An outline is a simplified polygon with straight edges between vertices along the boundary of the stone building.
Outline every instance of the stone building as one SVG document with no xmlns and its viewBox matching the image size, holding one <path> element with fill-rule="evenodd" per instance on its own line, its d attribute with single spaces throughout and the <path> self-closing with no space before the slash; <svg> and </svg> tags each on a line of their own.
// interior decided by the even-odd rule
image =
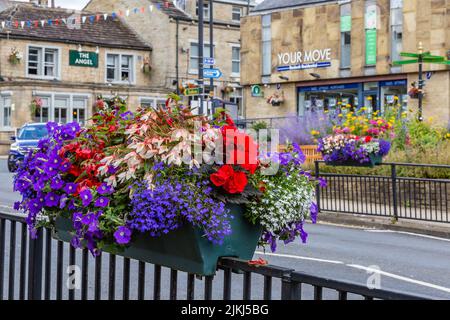
<svg viewBox="0 0 450 320">
<path fill-rule="evenodd" d="M 242 57 L 241 84 L 244 88 L 245 114 L 246 118 L 301 116 L 314 110 L 334 111 L 341 103 L 359 107 L 364 106 L 373 111 L 378 110 L 382 112 L 395 101 L 407 108 L 417 109 L 417 100 L 410 98 L 407 94 L 412 83 L 418 80 L 418 65 L 399 67 L 393 66 L 393 61 L 400 60 L 400 52 L 416 52 L 420 41 L 426 50 L 433 54 L 450 58 L 450 0 L 354 0 L 350 1 L 294 0 L 266 0 L 241 20 L 241 53 Z M 450 119 L 450 68 L 444 65 L 425 65 L 426 81 L 424 107 L 424 118 L 433 118 L 442 125 L 448 126 Z"/>
<path fill-rule="evenodd" d="M 43 7 L 28 3 L 15 3 L 0 13 L 0 22 L 5 22 L 5 26 L 0 26 L 0 130 L 3 134 L 0 140 L 6 141 L 11 132 L 28 122 L 41 122 L 54 121 L 63 123 L 73 121 L 83 123 L 92 115 L 92 107 L 98 95 L 106 97 L 118 94 L 129 101 L 129 105 L 133 108 L 137 107 L 143 99 L 153 99 L 164 102 L 169 91 L 153 84 L 150 76 L 143 72 L 144 61 L 149 61 L 152 48 L 119 19 L 106 18 L 90 23 L 88 17 L 86 23 L 79 23 L 83 16 L 92 17 L 88 12 L 76 13 L 68 10 Z M 42 101 L 41 108 L 29 108 L 34 100 Z"/>
<path fill-rule="evenodd" d="M 91 0 L 84 9 L 96 12 L 125 12 L 134 8 L 155 8 L 150 14 L 122 16 L 125 22 L 141 37 L 153 46 L 151 82 L 160 87 L 175 91 L 178 85 L 184 87 L 198 85 L 198 66 L 199 62 L 198 53 L 198 4 L 196 0 L 177 0 L 173 1 L 153 0 Z M 240 58 L 240 18 L 246 14 L 248 9 L 253 7 L 253 1 L 243 0 L 214 0 L 213 17 L 214 27 L 213 52 L 216 63 L 214 67 L 221 70 L 223 76 L 214 81 L 214 94 L 210 93 L 209 80 L 205 80 L 205 94 L 212 95 L 223 100 L 230 101 L 242 106 L 242 90 L 240 84 L 241 63 Z M 205 20 L 204 37 L 205 41 L 204 52 L 205 57 L 210 55 L 209 15 L 209 0 L 204 0 L 204 12 Z M 184 98 L 190 102 L 198 100 L 198 94 Z"/>
</svg>

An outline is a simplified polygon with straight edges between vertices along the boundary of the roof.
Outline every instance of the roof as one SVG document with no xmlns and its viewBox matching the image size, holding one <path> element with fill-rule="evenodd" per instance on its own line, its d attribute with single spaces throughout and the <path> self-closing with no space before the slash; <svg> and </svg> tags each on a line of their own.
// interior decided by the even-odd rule
<svg viewBox="0 0 450 320">
<path fill-rule="evenodd" d="M 324 4 L 330 2 L 338 2 L 335 0 L 264 0 L 264 1 L 255 7 L 252 11 L 253 12 L 282 9 L 292 8 L 301 6 L 305 6 L 319 4 Z"/>
<path fill-rule="evenodd" d="M 162 12 L 170 16 L 170 17 L 184 19 L 191 19 L 190 15 L 189 15 L 185 12 L 179 8 L 175 7 L 173 3 L 166 0 L 149 0 L 153 5 L 158 6 L 160 7 Z"/>
<path fill-rule="evenodd" d="M 84 11 L 80 12 L 76 12 L 70 10 L 57 8 L 45 8 L 25 3 L 23 4 L 17 4 L 1 12 L 0 13 L 0 21 L 11 21 L 12 25 L 7 25 L 4 29 L 0 27 L 0 37 L 5 37 L 9 33 L 9 38 L 22 39 L 28 39 L 53 42 L 57 42 L 81 44 L 117 48 L 123 48 L 141 50 L 151 50 L 151 46 L 145 43 L 134 31 L 118 18 L 114 19 L 110 17 L 105 21 L 102 17 L 94 23 L 90 23 L 89 17 L 96 17 L 95 13 L 88 12 Z M 75 14 L 88 17 L 85 23 L 80 24 L 75 28 L 70 28 L 62 23 L 62 19 L 75 18 Z M 46 24 L 43 28 L 40 23 L 41 20 L 57 20 L 58 18 L 59 23 Z M 15 27 L 14 23 L 29 22 L 31 26 L 26 25 L 23 29 L 21 26 Z M 39 20 L 39 26 L 35 28 L 34 23 Z"/>
</svg>

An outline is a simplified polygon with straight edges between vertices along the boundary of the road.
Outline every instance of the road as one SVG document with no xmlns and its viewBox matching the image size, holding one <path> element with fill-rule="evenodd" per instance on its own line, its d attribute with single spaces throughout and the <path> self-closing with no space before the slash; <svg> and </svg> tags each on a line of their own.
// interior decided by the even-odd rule
<svg viewBox="0 0 450 320">
<path fill-rule="evenodd" d="M 330 225 L 319 224 L 317 225 L 307 225 L 309 240 L 306 246 L 298 242 L 285 246 L 281 243 L 275 254 L 258 251 L 255 258 L 262 257 L 271 264 L 294 269 L 308 274 L 366 285 L 369 278 L 373 280 L 373 269 L 378 270 L 381 289 L 392 290 L 450 300 L 450 240 L 421 235 L 377 230 L 369 230 Z M 19 197 L 11 192 L 12 175 L 6 172 L 5 161 L 0 161 L 0 204 L 3 208 L 10 207 Z M 262 299 L 263 277 L 254 276 L 252 283 L 253 298 Z M 103 275 L 102 298 L 108 297 L 108 258 L 105 254 L 103 265 Z M 122 271 L 122 257 L 117 259 L 116 280 L 117 284 L 116 298 L 121 299 Z M 233 297 L 238 299 L 242 297 L 242 275 L 233 275 Z M 137 263 L 131 262 L 131 275 L 132 291 L 129 298 L 136 298 Z M 222 299 L 222 277 L 220 273 L 213 284 L 213 298 Z M 186 298 L 186 276 L 180 272 L 178 280 L 179 298 Z M 146 277 L 146 296 L 150 298 L 152 291 L 152 267 L 147 266 Z M 168 299 L 169 270 L 163 269 L 162 281 L 163 297 Z M 92 291 L 94 284 L 94 266 L 93 259 L 89 260 L 89 286 Z M 197 280 L 196 293 L 200 299 L 203 295 L 202 282 Z M 279 299 L 280 287 L 279 282 L 274 282 L 274 297 Z M 312 293 L 311 288 L 305 288 L 304 293 L 306 298 L 310 298 Z M 65 267 L 67 264 L 68 246 L 65 245 Z M 56 277 L 56 263 L 52 267 L 52 277 Z M 332 297 L 333 293 L 324 291 L 325 297 Z M 77 254 L 77 264 L 80 264 L 81 257 Z M 16 267 L 18 267 L 20 257 L 16 257 Z M 55 258 L 56 252 L 54 244 L 52 252 Z M 63 293 L 67 297 L 67 289 Z M 9 238 L 8 228 L 6 238 Z M 6 275 L 9 270 L 6 265 Z M 75 296 L 79 297 L 80 291 Z"/>
</svg>

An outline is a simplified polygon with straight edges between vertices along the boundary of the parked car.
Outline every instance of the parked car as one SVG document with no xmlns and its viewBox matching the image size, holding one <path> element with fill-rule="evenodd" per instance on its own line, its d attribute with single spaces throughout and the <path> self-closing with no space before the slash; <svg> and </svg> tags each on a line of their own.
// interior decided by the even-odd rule
<svg viewBox="0 0 450 320">
<path fill-rule="evenodd" d="M 11 140 L 15 142 L 11 146 L 8 158 L 8 170 L 11 172 L 17 171 L 16 170 L 21 161 L 23 161 L 25 155 L 29 150 L 37 147 L 40 139 L 44 138 L 49 135 L 46 127 L 46 123 L 30 123 L 32 124 L 27 124 L 18 130 L 17 136 L 11 137 Z"/>
</svg>

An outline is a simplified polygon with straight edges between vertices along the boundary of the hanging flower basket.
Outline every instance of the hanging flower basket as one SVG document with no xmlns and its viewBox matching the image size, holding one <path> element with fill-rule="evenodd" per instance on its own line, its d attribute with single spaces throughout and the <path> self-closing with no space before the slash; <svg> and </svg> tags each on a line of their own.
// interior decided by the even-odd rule
<svg viewBox="0 0 450 320">
<path fill-rule="evenodd" d="M 327 165 L 336 166 L 373 167 L 377 165 L 381 165 L 383 157 L 389 153 L 391 146 L 390 142 L 380 139 L 375 139 L 369 136 L 367 137 L 362 137 L 351 135 L 336 134 L 338 135 L 331 135 L 319 140 L 319 150 L 322 154 Z"/>
<path fill-rule="evenodd" d="M 152 69 L 150 61 L 150 58 L 147 57 L 145 58 L 144 59 L 142 67 L 142 70 L 144 74 L 149 75 Z"/>
<path fill-rule="evenodd" d="M 38 97 L 35 97 L 30 104 L 30 111 L 32 115 L 33 115 L 42 108 L 43 104 L 43 100 Z"/>
<path fill-rule="evenodd" d="M 288 152 L 264 155 L 258 154 L 258 146 L 251 136 L 239 131 L 230 117 L 223 111 L 218 112 L 213 120 L 194 115 L 189 108 L 178 104 L 180 97 L 170 96 L 164 109 L 140 109 L 136 112 L 127 111 L 126 101 L 115 99 L 101 105 L 91 119 L 92 124 L 83 129 L 76 123 L 62 125 L 47 123 L 49 137 L 40 141 L 37 149 L 26 155 L 14 178 L 14 190 L 22 193 L 22 200 L 15 204 L 15 209 L 26 211 L 31 236 L 36 237 L 39 227 L 51 228 L 56 239 L 69 242 L 76 248 L 87 248 L 96 257 L 103 251 L 199 275 L 214 275 L 219 257 L 235 257 L 246 260 L 251 259 L 258 244 L 269 245 L 275 252 L 278 239 L 288 243 L 300 237 L 305 243 L 307 235 L 303 228 L 306 218 L 310 217 L 315 222 L 318 210 L 314 202 L 317 181 L 302 170 L 301 165 L 305 159 L 299 146 L 290 146 Z M 222 145 L 226 148 L 216 150 L 215 145 Z"/>
<path fill-rule="evenodd" d="M 216 245 L 207 240 L 200 229 L 187 225 L 177 230 L 157 238 L 153 238 L 146 234 L 140 234 L 134 241 L 132 245 L 128 247 L 122 252 L 117 252 L 113 250 L 103 250 L 129 258 L 154 264 L 161 265 L 177 270 L 181 270 L 188 273 L 205 276 L 214 275 L 216 271 L 219 258 L 224 257 L 233 257 L 245 260 L 251 260 L 253 256 L 262 232 L 262 227 L 259 225 L 254 225 L 244 218 L 245 207 L 237 205 L 229 205 L 230 213 L 235 217 L 231 221 L 232 234 L 226 237 L 222 245 Z M 70 242 L 75 231 L 71 220 L 64 218 L 59 218 L 56 223 L 54 237 L 59 240 Z"/>
<path fill-rule="evenodd" d="M 18 65 L 22 61 L 23 57 L 22 53 L 19 52 L 17 48 L 13 48 L 11 51 L 10 56 L 9 54 L 8 61 L 13 65 Z"/>
</svg>

